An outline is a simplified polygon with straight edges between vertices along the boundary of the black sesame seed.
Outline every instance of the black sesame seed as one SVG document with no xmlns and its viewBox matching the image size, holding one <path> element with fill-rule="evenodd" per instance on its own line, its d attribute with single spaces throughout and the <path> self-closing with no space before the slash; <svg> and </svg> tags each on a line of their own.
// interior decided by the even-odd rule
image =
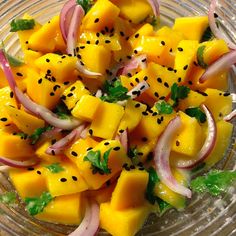
<svg viewBox="0 0 236 236">
<path fill-rule="evenodd" d="M 72 151 L 71 154 L 72 155 L 76 157 L 79 155 L 74 151 Z"/>
<path fill-rule="evenodd" d="M 40 175 L 41 175 L 41 171 L 37 171 L 37 174 Z"/>
<path fill-rule="evenodd" d="M 214 17 L 217 18 L 219 17 L 217 13 L 214 13 Z"/>
<path fill-rule="evenodd" d="M 167 88 L 169 88 L 169 84 L 166 82 L 164 82 L 164 86 Z"/>
<path fill-rule="evenodd" d="M 67 57 L 65 56 L 64 54 L 61 58 L 63 59 Z"/>
<path fill-rule="evenodd" d="M 132 74 L 131 73 L 127 73 L 128 78 L 129 77 L 132 77 Z"/>
<path fill-rule="evenodd" d="M 14 96 L 14 94 L 12 90 L 10 93 L 10 98 L 13 98 Z"/>
<path fill-rule="evenodd" d="M 80 62 L 80 63 L 83 67 L 85 64 L 81 61 Z"/>
<path fill-rule="evenodd" d="M 60 181 L 62 182 L 66 182 L 68 180 L 65 178 L 61 178 Z"/>
<path fill-rule="evenodd" d="M 140 168 L 138 169 L 142 171 L 146 169 L 144 167 L 140 167 Z"/>
<path fill-rule="evenodd" d="M 134 165 L 130 165 L 130 169 L 135 169 L 135 166 Z"/>
<path fill-rule="evenodd" d="M 178 82 L 182 82 L 180 81 L 182 80 L 180 76 L 178 79 Z"/>
<path fill-rule="evenodd" d="M 97 46 L 99 44 L 99 40 L 96 40 L 95 43 Z"/>
<path fill-rule="evenodd" d="M 45 61 L 49 63 L 51 61 L 49 59 L 45 59 L 47 60 Z"/>
<path fill-rule="evenodd" d="M 198 66 L 198 63 L 194 61 L 194 65 L 197 66 Z"/>
<path fill-rule="evenodd" d="M 159 96 L 158 92 L 156 92 L 155 91 L 154 96 L 158 98 Z"/>
<path fill-rule="evenodd" d="M 42 83 L 42 79 L 41 77 L 38 81 L 38 84 L 41 84 Z"/>
<path fill-rule="evenodd" d="M 148 140 L 146 137 L 142 137 L 142 141 L 145 142 L 149 141 Z"/>
<path fill-rule="evenodd" d="M 222 95 L 226 97 L 230 95 L 230 93 L 228 92 L 226 92 Z"/>
<path fill-rule="evenodd" d="M 155 112 L 151 115 L 153 116 L 157 116 L 158 114 L 159 113 Z"/>
<path fill-rule="evenodd" d="M 26 170 L 33 171 L 35 169 L 32 167 L 30 167 Z"/>
<path fill-rule="evenodd" d="M 109 142 L 105 142 L 104 144 L 105 146 L 109 145 Z"/>
<path fill-rule="evenodd" d="M 182 52 L 183 50 L 183 48 L 179 47 L 178 46 L 178 51 Z"/>
<path fill-rule="evenodd" d="M 167 69 L 168 71 L 172 71 L 175 70 L 171 67 L 168 67 Z"/>
<path fill-rule="evenodd" d="M 141 106 L 138 102 L 136 105 L 135 103 L 135 108 L 139 108 Z"/>
<path fill-rule="evenodd" d="M 106 45 L 107 44 L 111 43 L 111 41 L 109 40 L 105 40 Z"/>
<path fill-rule="evenodd" d="M 55 96 L 55 94 L 56 93 L 52 92 L 51 91 L 50 96 Z"/>
<path fill-rule="evenodd" d="M 98 23 L 99 22 L 99 18 L 96 18 L 94 22 L 94 23 Z"/>
<path fill-rule="evenodd" d="M 162 96 L 158 99 L 163 100 L 167 97 L 163 96 Z"/>
<path fill-rule="evenodd" d="M 23 75 L 22 73 L 18 72 L 15 74 L 20 77 L 24 76 Z"/>
<path fill-rule="evenodd" d="M 75 176 L 72 176 L 72 178 L 75 182 L 76 181 L 79 179 Z"/>
<path fill-rule="evenodd" d="M 28 44 L 30 42 L 26 41 L 25 44 Z"/>
<path fill-rule="evenodd" d="M 127 166 L 123 167 L 126 169 L 124 170 L 130 171 L 130 168 Z"/>
<path fill-rule="evenodd" d="M 135 80 L 138 84 L 140 82 L 138 78 L 135 78 Z"/>
<path fill-rule="evenodd" d="M 146 116 L 149 114 L 145 111 L 141 113 L 145 116 Z"/>
<path fill-rule="evenodd" d="M 78 53 L 77 58 L 81 60 L 82 58 L 83 57 L 79 54 Z"/>
<path fill-rule="evenodd" d="M 70 93 L 66 96 L 68 97 L 72 97 L 73 95 L 73 93 Z"/>
<path fill-rule="evenodd" d="M 55 151 L 53 150 L 52 149 L 51 153 L 54 157 L 55 155 Z"/>
<path fill-rule="evenodd" d="M 141 152 L 136 153 L 140 156 L 143 156 L 143 153 Z"/>
<path fill-rule="evenodd" d="M 80 46 L 80 49 L 84 49 L 86 47 L 84 46 Z"/>
<path fill-rule="evenodd" d="M 105 30 L 108 34 L 109 30 L 109 29 L 106 25 Z"/>
<path fill-rule="evenodd" d="M 187 70 L 188 69 L 188 65 L 185 65 L 183 68 L 183 70 Z"/>
<path fill-rule="evenodd" d="M 128 59 L 132 59 L 132 57 L 128 55 L 127 58 Z"/>
<path fill-rule="evenodd" d="M 169 51 L 169 52 L 173 52 L 173 51 L 172 47 Z"/>
<path fill-rule="evenodd" d="M 161 41 L 161 43 L 164 47 L 165 46 L 165 42 L 163 41 Z"/>
<path fill-rule="evenodd" d="M 121 150 L 120 149 L 121 148 L 119 146 L 112 149 L 115 151 Z"/>
<path fill-rule="evenodd" d="M 93 149 L 94 148 L 90 147 L 85 150 L 88 151 L 89 151 Z"/>
<path fill-rule="evenodd" d="M 56 139 L 52 139 L 51 142 L 52 145 L 56 143 L 58 141 Z"/>
<path fill-rule="evenodd" d="M 71 92 L 75 90 L 76 88 L 77 87 L 73 86 L 72 87 L 70 90 Z"/>
<path fill-rule="evenodd" d="M 147 81 L 148 80 L 148 76 L 145 76 L 144 79 L 144 81 Z"/>
<path fill-rule="evenodd" d="M 120 131 L 119 129 L 119 133 L 123 133 L 125 131 L 121 129 Z"/>
<path fill-rule="evenodd" d="M 148 59 L 145 58 L 140 61 L 144 62 Z"/>
<path fill-rule="evenodd" d="M 162 83 L 162 79 L 159 77 L 158 76 L 157 81 L 160 83 Z"/>
<path fill-rule="evenodd" d="M 5 118 L 1 118 L 0 120 L 4 122 L 6 122 L 8 119 L 4 117 Z"/>
<path fill-rule="evenodd" d="M 162 121 L 160 121 L 162 120 L 158 118 L 157 121 L 158 124 L 161 124 Z"/>
<path fill-rule="evenodd" d="M 89 129 L 89 134 L 92 135 L 93 135 L 93 130 L 91 129 Z"/>
<path fill-rule="evenodd" d="M 134 37 L 136 38 L 140 37 L 139 36 L 138 32 L 137 35 L 136 33 Z"/>
<path fill-rule="evenodd" d="M 134 53 L 137 54 L 139 52 L 136 50 L 134 50 Z"/>
<path fill-rule="evenodd" d="M 188 81 L 189 86 L 190 85 L 193 85 L 193 82 L 192 81 Z"/>
</svg>

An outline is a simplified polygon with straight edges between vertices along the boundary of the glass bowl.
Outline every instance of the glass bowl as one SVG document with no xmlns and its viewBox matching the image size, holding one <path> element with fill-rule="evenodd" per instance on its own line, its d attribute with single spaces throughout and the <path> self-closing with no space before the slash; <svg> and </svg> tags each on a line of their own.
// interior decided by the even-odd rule
<svg viewBox="0 0 236 236">
<path fill-rule="evenodd" d="M 194 195 L 188 206 L 184 212 L 178 212 L 174 210 L 169 211 L 161 217 L 152 214 L 143 228 L 137 235 L 154 235 L 165 236 L 174 235 L 178 236 L 201 235 L 225 235 L 232 236 L 236 235 L 236 188 L 232 187 L 229 192 L 220 198 L 209 197 L 209 195 Z M 5 45 L 8 52 L 13 55 L 21 55 L 20 48 L 16 34 L 9 33 L 9 22 L 16 17 L 20 17 L 26 12 L 35 17 L 38 21 L 43 23 L 49 20 L 51 16 L 58 14 L 65 0 L 0 0 L 0 40 L 4 40 Z M 75 228 L 68 226 L 44 223 L 34 219 L 28 215 L 21 206 L 11 207 L 0 204 L 0 235 L 32 236 L 67 235 Z M 202 15 L 206 15 L 209 5 L 209 0 L 161 0 L 161 24 L 166 25 L 171 25 L 176 17 L 185 16 Z M 221 27 L 230 39 L 236 42 L 236 0 L 219 0 L 218 14 Z M 223 160 L 219 163 L 217 167 L 223 169 L 231 169 L 236 168 L 236 152 L 235 145 L 236 130 L 234 129 L 232 140 Z M 13 187 L 4 173 L 0 175 L 0 192 L 13 190 Z M 236 77 L 236 70 L 234 67 L 230 73 L 230 83 L 229 92 L 236 91 L 235 81 Z M 99 235 L 108 235 L 104 232 L 100 232 Z"/>
</svg>

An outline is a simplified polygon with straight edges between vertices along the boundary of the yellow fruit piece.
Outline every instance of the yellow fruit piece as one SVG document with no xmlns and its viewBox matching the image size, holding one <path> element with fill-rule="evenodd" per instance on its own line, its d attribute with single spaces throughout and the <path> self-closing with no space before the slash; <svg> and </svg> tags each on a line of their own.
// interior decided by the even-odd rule
<svg viewBox="0 0 236 236">
<path fill-rule="evenodd" d="M 229 146 L 233 129 L 233 125 L 229 122 L 226 122 L 222 120 L 216 123 L 217 129 L 217 137 L 215 146 L 213 150 L 204 162 L 205 162 L 206 165 L 208 169 L 209 168 L 213 166 L 219 161 L 223 158 L 226 151 Z"/>
<path fill-rule="evenodd" d="M 181 120 L 182 125 L 173 142 L 172 149 L 172 151 L 174 151 L 181 154 L 190 156 L 194 157 L 199 151 L 201 147 L 203 140 L 203 134 L 202 129 L 198 122 L 196 118 L 193 118 L 180 111 L 179 112 L 179 113 Z"/>
<path fill-rule="evenodd" d="M 185 197 L 179 194 L 174 192 L 165 185 L 164 183 L 160 182 L 158 183 L 157 183 L 154 189 L 154 192 L 156 196 L 157 196 L 174 207 L 179 210 L 183 210 L 184 209 L 186 204 L 186 200 Z M 188 178 L 189 178 L 187 174 L 176 169 L 172 169 L 172 173 L 175 178 L 178 182 L 180 184 L 186 186 L 188 183 Z"/>
<path fill-rule="evenodd" d="M 45 168 L 41 167 L 33 167 L 35 168 L 23 169 L 10 169 L 9 174 L 10 178 L 20 197 L 23 199 L 27 197 L 36 197 L 40 196 L 43 192 L 47 191 L 47 188 L 45 178 L 43 174 Z"/>
<path fill-rule="evenodd" d="M 94 172 L 92 167 L 91 162 L 83 160 L 86 155 L 78 157 L 76 163 L 80 173 L 83 177 L 89 186 L 90 189 L 98 189 L 110 179 L 118 173 L 120 172 L 124 163 L 130 163 L 130 161 L 125 152 L 119 141 L 115 140 L 105 140 L 101 142 L 96 146 L 96 147 L 91 150 L 94 151 L 100 151 L 101 155 L 101 160 L 102 160 L 104 153 L 110 149 L 112 149 L 109 155 L 108 160 L 108 167 L 111 171 L 111 173 L 109 174 L 101 174 L 97 172 L 96 173 Z"/>
<path fill-rule="evenodd" d="M 34 63 L 36 59 L 40 58 L 43 54 L 41 52 L 37 52 L 32 50 L 25 50 L 24 53 L 24 62 L 28 65 L 32 67 L 35 67 L 35 63 Z"/>
<path fill-rule="evenodd" d="M 0 108 L 0 127 L 3 127 L 10 124 L 11 123 L 11 119 L 7 112 L 6 111 L 5 107 L 8 106 L 12 106 L 17 107 L 16 101 L 15 100 L 14 95 L 10 88 L 11 87 L 5 87 L 0 89 L 0 99 L 1 103 Z"/>
<path fill-rule="evenodd" d="M 114 236 L 133 236 L 141 229 L 147 218 L 150 212 L 150 206 L 146 205 L 141 206 L 133 208 L 126 209 L 121 211 L 113 210 L 109 202 L 105 203 L 100 204 L 100 227 L 105 230 L 109 233 Z"/>
<path fill-rule="evenodd" d="M 49 171 L 50 170 L 45 171 L 45 176 L 48 189 L 52 196 L 58 196 L 65 195 L 82 192 L 88 189 L 88 187 L 84 180 L 80 174 L 79 170 L 77 168 L 73 163 L 69 162 L 61 162 L 60 165 L 64 170 L 58 173 L 53 173 Z"/>
<path fill-rule="evenodd" d="M 97 110 L 102 101 L 98 98 L 91 95 L 83 95 L 79 101 L 76 104 L 71 113 L 72 113 L 73 116 L 85 121 L 91 122 L 95 117 L 96 113 Z"/>
<path fill-rule="evenodd" d="M 71 57 L 67 55 L 60 55 L 52 53 L 48 53 L 39 58 L 35 61 L 35 64 L 45 76 L 47 73 L 49 78 L 55 77 L 56 81 L 62 83 L 66 81 L 70 81 L 75 79 L 75 65 L 77 61 L 77 57 Z M 50 71 L 50 73 L 47 72 Z"/>
<path fill-rule="evenodd" d="M 79 44 L 80 49 L 79 54 L 80 55 L 82 59 L 81 60 L 85 67 L 94 72 L 105 74 L 107 68 L 108 69 L 109 68 L 111 60 L 111 51 L 104 46 L 102 45 L 83 44 Z M 82 46 L 82 50 L 81 48 Z"/>
<path fill-rule="evenodd" d="M 11 118 L 13 123 L 23 132 L 30 135 L 33 134 L 36 129 L 41 128 L 45 126 L 45 121 L 34 116 L 29 114 L 22 110 L 20 110 L 11 106 L 7 106 L 5 107 L 6 111 Z"/>
<path fill-rule="evenodd" d="M 222 120 L 224 116 L 228 115 L 232 110 L 232 96 L 228 93 L 215 89 L 213 89 L 209 88 L 205 90 L 205 93 L 208 95 L 204 103 L 212 113 L 214 117 L 215 121 L 217 121 Z"/>
<path fill-rule="evenodd" d="M 208 17 L 206 16 L 197 16 L 193 17 L 184 17 L 176 18 L 175 21 L 173 28 L 173 29 L 182 33 L 183 33 L 184 37 L 189 40 L 195 40 L 200 41 L 202 37 L 203 33 L 204 33 L 208 26 Z"/>
<path fill-rule="evenodd" d="M 124 170 L 122 171 L 117 183 L 117 184 L 112 195 L 111 202 L 111 208 L 115 210 L 124 210 L 129 208 L 133 208 L 144 205 L 145 199 L 145 195 L 148 182 L 149 176 L 148 172 L 136 169 L 134 170 L 129 170 L 131 171 Z"/>
<path fill-rule="evenodd" d="M 93 136 L 98 137 L 105 139 L 111 139 L 115 137 L 118 128 L 121 120 L 124 114 L 124 109 L 123 107 L 119 105 L 114 103 L 102 102 L 99 106 L 97 110 L 96 119 L 93 120 L 90 127 L 90 132 Z"/>
<path fill-rule="evenodd" d="M 43 212 L 36 215 L 35 217 L 40 220 L 48 222 L 55 223 L 70 225 L 77 225 L 81 222 L 84 210 L 83 203 L 83 199 L 81 194 L 80 193 L 78 194 L 74 194 L 62 196 L 59 196 L 55 198 L 44 208 Z"/>
<path fill-rule="evenodd" d="M 98 0 L 93 6 L 83 19 L 82 24 L 83 29 L 92 30 L 90 31 L 98 32 L 102 30 L 106 27 L 110 28 L 111 27 L 112 27 L 114 23 L 120 12 L 120 9 L 115 5 L 111 2 L 107 0 Z"/>
<path fill-rule="evenodd" d="M 78 101 L 80 100 L 83 95 L 87 95 L 91 93 L 86 89 L 86 88 L 82 82 L 78 80 L 69 87 L 66 89 L 64 91 L 62 95 L 63 102 L 65 103 L 68 109 L 73 109 Z"/>
</svg>

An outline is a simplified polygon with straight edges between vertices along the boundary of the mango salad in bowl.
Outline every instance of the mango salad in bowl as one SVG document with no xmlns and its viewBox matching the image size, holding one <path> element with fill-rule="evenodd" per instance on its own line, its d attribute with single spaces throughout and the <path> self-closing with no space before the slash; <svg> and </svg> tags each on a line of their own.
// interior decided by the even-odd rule
<svg viewBox="0 0 236 236">
<path fill-rule="evenodd" d="M 231 142 L 233 123 L 236 113 L 233 107 L 236 95 L 229 92 L 228 75 L 231 68 L 236 62 L 236 45 L 223 34 L 217 20 L 217 0 L 211 0 L 208 15 L 176 18 L 172 26 L 163 25 L 160 15 L 160 0 L 138 0 L 134 1 L 122 0 L 68 0 L 64 5 L 59 14 L 54 16 L 47 22 L 43 24 L 27 13 L 20 18 L 13 19 L 10 23 L 12 34 L 18 35 L 23 57 L 14 57 L 7 52 L 3 42 L 0 51 L 1 78 L 0 83 L 0 170 L 7 174 L 16 191 L 0 195 L 1 202 L 8 204 L 13 202 L 17 195 L 28 214 L 41 221 L 57 224 L 77 226 L 70 236 L 93 236 L 103 229 L 113 236 L 133 236 L 140 231 L 151 213 L 162 215 L 171 208 L 181 212 L 188 206 L 194 193 L 207 193 L 216 196 L 226 192 L 236 179 L 236 170 L 215 170 L 215 165 L 222 159 Z"/>
</svg>

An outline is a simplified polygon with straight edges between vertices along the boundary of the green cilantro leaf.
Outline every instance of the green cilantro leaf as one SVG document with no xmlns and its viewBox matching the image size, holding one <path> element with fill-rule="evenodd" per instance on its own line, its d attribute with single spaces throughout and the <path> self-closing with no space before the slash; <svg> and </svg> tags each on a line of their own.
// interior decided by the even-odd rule
<svg viewBox="0 0 236 236">
<path fill-rule="evenodd" d="M 53 198 L 49 192 L 44 192 L 40 197 L 30 198 L 25 198 L 26 208 L 29 213 L 29 214 L 33 216 L 38 214 L 42 212 L 43 212 L 44 208 L 53 200 Z"/>
<path fill-rule="evenodd" d="M 187 108 L 185 111 L 186 114 L 192 117 L 195 117 L 199 122 L 204 123 L 206 120 L 206 114 L 198 107 L 194 107 L 192 108 Z"/>
<path fill-rule="evenodd" d="M 48 127 L 39 128 L 35 130 L 33 134 L 29 136 L 30 140 L 31 140 L 31 144 L 33 144 L 33 145 L 37 143 L 37 142 L 40 138 L 43 133 L 47 131 L 51 130 L 54 128 L 51 126 L 46 126 Z"/>
<path fill-rule="evenodd" d="M 229 187 L 236 181 L 236 171 L 228 171 L 212 170 L 206 175 L 198 177 L 195 179 L 191 181 L 191 189 L 195 192 L 202 193 L 207 192 L 214 196 L 218 196 L 222 193 L 226 192 Z"/>
<path fill-rule="evenodd" d="M 171 98 L 174 102 L 173 107 L 176 107 L 178 105 L 179 99 L 183 99 L 187 97 L 190 91 L 190 88 L 186 86 L 180 85 L 179 87 L 177 83 L 174 83 L 171 88 Z"/>
<path fill-rule="evenodd" d="M 29 136 L 25 133 L 21 132 L 17 133 L 16 134 L 16 135 L 21 137 L 21 139 L 27 139 L 28 137 Z"/>
<path fill-rule="evenodd" d="M 101 97 L 101 100 L 106 101 L 111 103 L 115 103 L 119 101 L 123 101 L 129 99 L 130 97 L 131 96 L 127 95 L 128 89 L 122 86 L 121 82 L 118 80 L 117 80 L 113 83 L 106 81 L 104 85 L 104 91 L 108 94 L 106 95 Z"/>
<path fill-rule="evenodd" d="M 77 4 L 80 5 L 81 5 L 85 12 L 86 13 L 89 11 L 92 6 L 92 2 L 89 0 L 77 0 Z"/>
<path fill-rule="evenodd" d="M 46 166 L 45 167 L 52 173 L 57 173 L 61 172 L 65 170 L 60 164 L 61 163 L 53 163 L 53 164 Z"/>
<path fill-rule="evenodd" d="M 14 32 L 28 30 L 33 29 L 35 25 L 35 23 L 34 19 L 15 19 L 13 20 L 12 20 L 10 24 L 11 28 L 10 32 Z"/>
<path fill-rule="evenodd" d="M 168 103 L 162 100 L 163 101 L 158 101 L 155 105 L 155 106 L 157 109 L 159 114 L 169 114 L 173 113 L 173 107 Z"/>
<path fill-rule="evenodd" d="M 0 195 L 0 202 L 4 204 L 11 205 L 15 204 L 16 202 L 16 193 L 14 192 L 7 192 Z"/>
<path fill-rule="evenodd" d="M 139 162 L 139 158 L 138 151 L 137 147 L 131 147 L 133 148 L 129 148 L 128 151 L 127 156 L 128 154 L 128 156 L 131 160 L 134 165 L 137 165 Z"/>
<path fill-rule="evenodd" d="M 214 37 L 215 39 L 214 35 L 211 30 L 210 26 L 208 26 L 204 32 L 200 41 L 200 42 L 211 41 Z"/>
<path fill-rule="evenodd" d="M 59 118 L 63 120 L 71 118 L 70 117 L 70 112 L 64 103 L 61 103 L 57 105 L 54 111 L 54 112 Z"/>
<path fill-rule="evenodd" d="M 171 205 L 160 198 L 158 197 L 156 197 L 156 201 L 159 207 L 160 213 L 163 214 L 169 209 L 173 207 Z"/>
<path fill-rule="evenodd" d="M 199 47 L 197 51 L 197 59 L 198 63 L 201 67 L 205 69 L 206 68 L 209 66 L 204 62 L 204 51 L 206 47 L 207 46 L 203 45 Z"/>
<path fill-rule="evenodd" d="M 110 174 L 111 173 L 111 169 L 108 168 L 108 161 L 109 155 L 112 149 L 110 149 L 106 151 L 103 156 L 103 160 L 101 160 L 101 152 L 99 150 L 95 151 L 89 151 L 86 156 L 85 156 L 83 160 L 85 161 L 89 161 L 92 165 L 93 172 L 97 172 L 106 174 Z"/>
</svg>

